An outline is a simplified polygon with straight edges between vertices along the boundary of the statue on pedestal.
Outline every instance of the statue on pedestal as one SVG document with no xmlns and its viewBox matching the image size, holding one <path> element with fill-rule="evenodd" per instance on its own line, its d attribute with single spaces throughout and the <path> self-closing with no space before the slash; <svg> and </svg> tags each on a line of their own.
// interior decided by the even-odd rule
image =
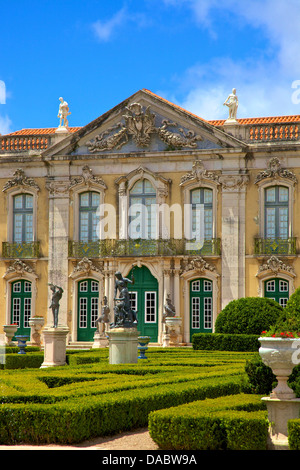
<svg viewBox="0 0 300 470">
<path fill-rule="evenodd" d="M 71 114 L 70 110 L 69 112 L 69 107 L 67 102 L 62 99 L 64 98 L 60 97 L 59 99 L 61 103 L 60 103 L 59 107 L 58 116 L 57 116 L 60 120 L 59 127 L 68 127 L 68 121 L 67 116 Z"/>
<path fill-rule="evenodd" d="M 110 319 L 109 318 L 110 309 L 108 305 L 107 304 L 108 301 L 106 296 L 104 296 L 103 301 L 103 305 L 102 309 L 101 314 L 97 319 L 95 323 L 97 327 L 98 331 L 98 333 L 103 333 L 105 328 L 105 325 L 109 323 Z M 101 332 L 100 330 L 101 328 Z"/>
<path fill-rule="evenodd" d="M 238 98 L 236 94 L 236 90 L 234 87 L 232 90 L 232 93 L 230 94 L 229 95 L 223 104 L 229 108 L 229 116 L 228 120 L 236 121 L 237 112 L 238 104 Z"/>
<path fill-rule="evenodd" d="M 131 307 L 131 306 L 128 288 L 128 284 L 134 284 L 134 277 L 132 272 L 132 279 L 124 278 L 120 272 L 116 272 L 115 275 L 116 279 L 115 282 L 114 303 L 115 301 L 114 314 L 115 312 L 114 322 L 110 327 L 124 327 L 129 328 L 137 325 L 137 317 L 136 312 Z M 119 297 L 116 295 L 119 294 Z"/>
<path fill-rule="evenodd" d="M 53 327 L 57 329 L 58 323 L 59 303 L 60 299 L 62 298 L 63 290 L 62 288 L 52 284 L 49 284 L 50 288 L 51 289 L 53 293 L 52 295 L 52 299 L 50 307 L 48 307 L 52 309 L 54 323 Z"/>
<path fill-rule="evenodd" d="M 164 322 L 166 318 L 173 317 L 176 315 L 175 307 L 172 303 L 171 299 L 170 298 L 170 294 L 167 294 L 166 303 L 164 306 L 163 320 Z"/>
</svg>

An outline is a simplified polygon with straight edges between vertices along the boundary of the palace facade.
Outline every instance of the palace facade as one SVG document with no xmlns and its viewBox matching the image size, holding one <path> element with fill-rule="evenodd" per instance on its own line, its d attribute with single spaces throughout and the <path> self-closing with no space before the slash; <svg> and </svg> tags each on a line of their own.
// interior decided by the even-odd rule
<svg viewBox="0 0 300 470">
<path fill-rule="evenodd" d="M 207 121 L 175 105 L 144 88 L 84 127 L 26 129 L 0 136 L 0 326 L 18 323 L 18 334 L 32 334 L 28 319 L 37 316 L 45 317 L 45 325 L 52 323 L 50 283 L 62 287 L 63 295 L 60 302 L 59 323 L 69 327 L 68 345 L 92 344 L 98 318 L 105 295 L 113 318 L 115 272 L 120 271 L 125 278 L 134 275 L 135 283 L 130 288 L 132 306 L 138 313 L 138 330 L 143 335 L 150 335 L 152 344 L 162 344 L 164 306 L 168 295 L 182 321 L 182 342 L 189 345 L 195 332 L 213 332 L 217 315 L 231 300 L 247 296 L 265 296 L 273 298 L 284 306 L 288 298 L 299 285 L 300 263 L 299 253 L 300 217 L 299 182 L 300 166 L 300 116 L 291 116 Z"/>
</svg>

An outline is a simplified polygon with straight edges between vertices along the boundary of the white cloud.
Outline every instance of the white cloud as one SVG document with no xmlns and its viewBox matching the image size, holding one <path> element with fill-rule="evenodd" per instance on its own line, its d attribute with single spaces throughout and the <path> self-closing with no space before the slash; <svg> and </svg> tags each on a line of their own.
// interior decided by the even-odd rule
<svg viewBox="0 0 300 470">
<path fill-rule="evenodd" d="M 127 18 L 126 10 L 123 8 L 116 13 L 113 17 L 105 21 L 99 20 L 92 24 L 92 28 L 97 38 L 102 41 L 106 41 L 110 39 L 117 28 L 125 22 Z"/>
<path fill-rule="evenodd" d="M 250 26 L 262 32 L 266 40 L 265 53 L 267 49 L 272 54 L 261 54 L 260 58 L 255 57 L 233 61 L 230 57 L 216 57 L 200 66 L 196 64 L 185 72 L 184 77 L 180 77 L 181 89 L 185 94 L 185 98 L 178 104 L 206 119 L 220 119 L 228 117 L 228 110 L 222 104 L 234 86 L 236 88 L 239 99 L 238 117 L 247 117 L 289 114 L 300 114 L 300 107 L 299 100 L 295 100 L 295 90 L 291 87 L 300 77 L 299 45 L 300 41 L 300 5 L 299 0 L 255 0 L 248 2 L 233 0 L 164 0 L 165 4 L 174 7 L 187 7 L 192 11 L 194 21 L 200 26 L 206 28 L 211 35 L 218 37 L 217 24 L 214 23 L 214 13 L 222 11 L 231 14 L 232 25 L 237 24 L 237 34 L 240 26 Z"/>
<path fill-rule="evenodd" d="M 3 116 L 0 115 L 0 134 L 4 135 L 9 133 L 12 132 L 11 127 L 12 122 L 8 116 L 7 115 Z"/>
</svg>

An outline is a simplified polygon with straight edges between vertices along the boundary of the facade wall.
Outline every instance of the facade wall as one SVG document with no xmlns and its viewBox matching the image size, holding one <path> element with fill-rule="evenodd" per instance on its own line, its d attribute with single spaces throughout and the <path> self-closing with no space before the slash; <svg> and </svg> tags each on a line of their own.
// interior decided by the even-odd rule
<svg viewBox="0 0 300 470">
<path fill-rule="evenodd" d="M 271 279 L 280 279 L 287 282 L 289 296 L 298 286 L 300 269 L 299 246 L 300 221 L 298 214 L 300 201 L 298 183 L 300 175 L 297 142 L 290 145 L 276 143 L 263 146 L 249 143 L 245 146 L 233 137 L 246 134 L 244 128 L 237 126 L 214 136 L 214 144 L 202 143 L 199 149 L 133 151 L 132 144 L 127 152 L 109 151 L 103 154 L 86 152 L 83 133 L 79 136 L 76 150 L 69 148 L 70 140 L 59 139 L 45 151 L 2 152 L 0 164 L 0 242 L 9 242 L 12 250 L 13 236 L 14 196 L 30 193 L 33 197 L 33 242 L 39 242 L 39 252 L 7 251 L 3 245 L 0 260 L 0 326 L 11 323 L 12 304 L 16 296 L 12 292 L 13 283 L 19 280 L 31 282 L 31 315 L 43 316 L 47 325 L 52 323 L 49 283 L 59 285 L 64 291 L 60 306 L 59 323 L 69 326 L 69 343 L 79 342 L 78 319 L 80 304 L 79 285 L 82 280 L 96 281 L 99 315 L 103 297 L 107 296 L 113 321 L 114 274 L 119 270 L 126 277 L 134 265 L 135 269 L 148 268 L 149 287 L 139 286 L 139 294 L 156 300 L 156 316 L 157 336 L 153 342 L 161 345 L 163 328 L 162 319 L 167 296 L 171 296 L 177 315 L 181 315 L 183 343 L 190 344 L 193 325 L 191 319 L 192 305 L 202 305 L 202 310 L 211 308 L 212 322 L 208 332 L 213 331 L 217 314 L 232 300 L 246 296 L 265 296 L 265 282 Z M 128 225 L 129 190 L 143 178 L 150 182 L 155 190 L 156 202 L 161 207 L 177 208 L 177 215 L 171 214 L 171 225 L 166 228 L 162 223 L 163 211 L 158 221 L 157 239 L 176 239 L 181 228 L 182 235 L 171 248 L 167 243 L 160 253 L 140 245 L 130 252 Z M 79 245 L 79 215 L 80 195 L 85 192 L 99 192 L 101 204 L 108 204 L 115 215 L 116 233 L 107 237 L 114 240 L 125 239 L 124 252 L 113 243 L 104 243 L 100 251 L 93 251 L 90 243 Z M 212 196 L 211 238 L 217 242 L 210 251 L 187 252 L 182 241 L 184 234 L 184 208 L 190 201 L 191 191 L 200 188 L 210 189 Z M 279 250 L 265 244 L 266 209 L 264 199 L 266 189 L 272 187 L 287 187 L 288 203 L 287 240 L 293 240 L 282 244 Z M 202 285 L 207 290 L 196 295 L 196 287 Z M 151 287 L 151 279 L 156 279 L 158 288 Z M 259 246 L 255 239 L 263 240 Z M 89 292 L 91 299 L 97 295 Z M 224 147 L 219 143 L 224 139 Z"/>
</svg>

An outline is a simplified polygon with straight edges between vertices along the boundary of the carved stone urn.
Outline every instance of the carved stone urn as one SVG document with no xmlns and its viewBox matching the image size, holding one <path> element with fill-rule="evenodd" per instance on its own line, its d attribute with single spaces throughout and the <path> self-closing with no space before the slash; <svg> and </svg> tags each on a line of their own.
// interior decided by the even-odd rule
<svg viewBox="0 0 300 470">
<path fill-rule="evenodd" d="M 11 341 L 14 336 L 19 326 L 12 324 L 9 325 L 4 325 L 3 329 L 4 329 L 6 344 L 8 346 L 12 346 L 15 344 Z"/>
<path fill-rule="evenodd" d="M 294 393 L 287 383 L 288 378 L 294 367 L 300 362 L 297 359 L 297 345 L 300 345 L 300 340 L 293 338 L 263 337 L 258 338 L 262 346 L 259 349 L 259 353 L 262 359 L 263 363 L 271 368 L 278 381 L 278 385 L 272 391 L 270 396 L 271 398 L 290 399 L 296 398 Z"/>
<path fill-rule="evenodd" d="M 34 316 L 36 317 L 31 317 L 29 320 L 29 324 L 31 328 L 31 334 L 32 346 L 36 346 L 40 347 L 41 345 L 41 330 L 45 322 L 44 317 L 40 317 Z"/>
</svg>

